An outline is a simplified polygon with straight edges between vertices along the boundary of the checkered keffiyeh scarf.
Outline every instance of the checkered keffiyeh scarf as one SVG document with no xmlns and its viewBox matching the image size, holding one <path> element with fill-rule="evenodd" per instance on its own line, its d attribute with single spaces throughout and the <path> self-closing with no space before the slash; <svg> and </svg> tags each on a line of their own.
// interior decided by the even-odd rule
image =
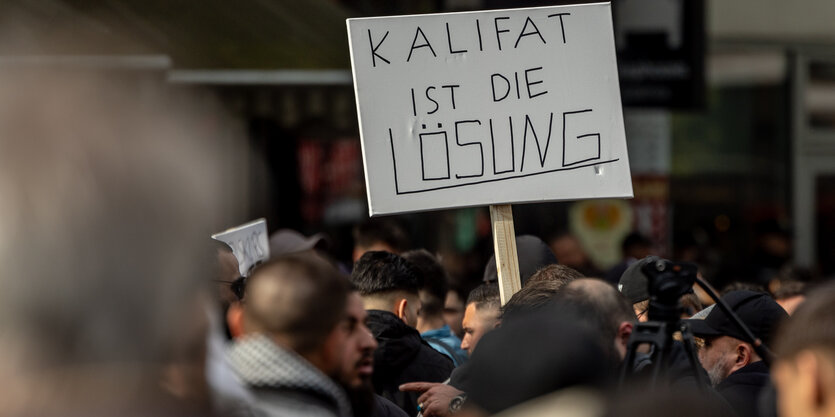
<svg viewBox="0 0 835 417">
<path fill-rule="evenodd" d="M 337 405 L 340 416 L 351 416 L 350 404 L 343 390 L 332 380 L 296 353 L 281 347 L 264 335 L 251 335 L 238 341 L 229 349 L 229 359 L 234 370 L 245 384 L 255 388 L 273 388 L 313 392 L 328 398 Z"/>
</svg>

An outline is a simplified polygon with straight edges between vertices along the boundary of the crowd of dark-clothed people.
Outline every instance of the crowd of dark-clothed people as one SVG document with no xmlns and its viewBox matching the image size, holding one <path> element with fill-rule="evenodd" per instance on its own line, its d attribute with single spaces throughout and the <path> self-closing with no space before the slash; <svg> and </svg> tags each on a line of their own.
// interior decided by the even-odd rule
<svg viewBox="0 0 835 417">
<path fill-rule="evenodd" d="M 228 277 L 235 296 L 225 295 L 226 351 L 207 359 L 229 367 L 222 380 L 211 381 L 218 409 L 231 415 L 278 416 L 485 416 L 489 415 L 652 416 L 835 416 L 835 299 L 835 284 L 824 283 L 812 288 L 796 281 L 786 282 L 773 293 L 749 284 L 733 284 L 720 293 L 726 310 L 703 292 L 687 288 L 674 305 L 677 316 L 659 321 L 658 299 L 648 267 L 677 263 L 644 252 L 641 258 L 627 256 L 609 272 L 591 275 L 561 263 L 552 248 L 534 235 L 517 236 L 521 289 L 502 303 L 495 257 L 485 264 L 483 283 L 463 295 L 448 287 L 450 280 L 439 258 L 428 251 L 408 247 L 402 231 L 390 222 L 355 227 L 354 264 L 349 268 L 334 261 L 320 247 L 327 239 L 282 229 L 271 238 L 272 258 L 252 269 L 246 278 Z M 640 338 L 660 322 L 675 326 L 656 343 Z M 217 252 L 228 273 L 235 276 L 234 259 L 224 247 Z M 645 243 L 631 235 L 625 245 L 634 255 L 634 245 Z"/>
</svg>

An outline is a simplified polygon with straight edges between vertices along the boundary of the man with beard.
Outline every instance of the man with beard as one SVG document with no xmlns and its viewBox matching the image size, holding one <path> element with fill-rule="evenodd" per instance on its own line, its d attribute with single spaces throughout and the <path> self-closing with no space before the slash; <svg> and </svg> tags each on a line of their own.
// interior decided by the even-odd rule
<svg viewBox="0 0 835 417">
<path fill-rule="evenodd" d="M 230 362 L 236 373 L 253 394 L 254 402 L 252 406 L 257 415 L 276 416 L 350 416 L 352 402 L 360 415 L 367 415 L 374 403 L 370 382 L 373 369 L 373 352 L 377 344 L 365 324 L 366 316 L 360 298 L 350 291 L 349 283 L 328 263 L 315 255 L 303 254 L 276 258 L 258 267 L 247 280 L 242 302 L 244 335 L 234 343 L 229 353 Z M 346 389 L 352 392 L 350 400 Z"/>
<path fill-rule="evenodd" d="M 695 319 L 687 320 L 694 335 L 704 339 L 704 346 L 699 352 L 699 359 L 709 376 L 711 383 L 741 417 L 758 415 L 757 409 L 760 393 L 769 382 L 770 375 L 769 367 L 755 351 L 751 341 L 747 337 L 722 309 L 717 307 L 712 309 L 704 320 Z M 744 290 L 729 292 L 721 298 L 751 331 L 753 335 L 769 345 L 776 328 L 788 315 L 768 294 Z"/>
</svg>

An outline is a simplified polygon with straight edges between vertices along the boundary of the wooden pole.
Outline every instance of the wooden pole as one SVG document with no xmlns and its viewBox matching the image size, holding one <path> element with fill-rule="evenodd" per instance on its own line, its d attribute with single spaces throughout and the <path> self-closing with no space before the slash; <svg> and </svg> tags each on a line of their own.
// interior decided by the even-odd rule
<svg viewBox="0 0 835 417">
<path fill-rule="evenodd" d="M 501 304 L 504 305 L 511 297 L 515 293 L 521 289 L 521 285 L 517 253 L 513 218 L 511 205 L 490 205 L 490 212 L 494 244 L 494 248 L 500 293 Z"/>
</svg>

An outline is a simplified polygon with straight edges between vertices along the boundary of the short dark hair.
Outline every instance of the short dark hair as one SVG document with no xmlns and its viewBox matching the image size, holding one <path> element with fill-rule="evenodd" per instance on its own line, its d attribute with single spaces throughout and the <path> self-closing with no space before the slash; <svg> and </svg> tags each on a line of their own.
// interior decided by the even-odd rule
<svg viewBox="0 0 835 417">
<path fill-rule="evenodd" d="M 448 289 L 446 273 L 439 261 L 430 253 L 426 249 L 410 250 L 402 254 L 402 257 L 410 263 L 421 276 L 423 283 L 421 290 L 421 314 L 430 317 L 442 314 L 446 296 Z"/>
<path fill-rule="evenodd" d="M 243 301 L 244 311 L 253 330 L 257 332 L 279 335 L 290 344 L 290 348 L 298 352 L 307 352 L 315 349 L 323 344 L 328 335 L 344 316 L 350 287 L 347 279 L 325 260 L 313 254 L 300 254 L 277 257 L 256 267 L 247 279 Z M 277 285 L 265 286 L 268 280 L 276 281 Z"/>
<path fill-rule="evenodd" d="M 422 285 L 420 275 L 410 263 L 399 255 L 383 251 L 369 251 L 362 255 L 355 265 L 351 275 L 351 282 L 362 296 L 400 291 L 417 295 Z"/>
<path fill-rule="evenodd" d="M 391 219 L 369 219 L 363 223 L 356 225 L 353 230 L 354 246 L 369 247 L 378 242 L 383 242 L 398 253 L 408 249 L 409 245 L 409 239 L 404 229 L 395 221 Z"/>
<path fill-rule="evenodd" d="M 474 302 L 476 310 L 491 309 L 499 309 L 501 306 L 499 289 L 497 284 L 493 283 L 485 283 L 478 286 L 471 291 L 468 296 L 464 307 Z"/>
<path fill-rule="evenodd" d="M 815 289 L 797 309 L 791 317 L 779 326 L 774 349 L 780 358 L 790 358 L 805 349 L 812 349 L 817 348 L 827 352 L 831 361 L 835 362 L 835 282 L 830 282 Z"/>
<path fill-rule="evenodd" d="M 585 277 L 583 274 L 572 268 L 564 265 L 556 264 L 551 264 L 543 267 L 536 271 L 528 280 L 525 285 L 530 285 L 537 282 L 544 281 L 553 281 L 559 285 L 560 287 L 576 279 Z"/>
<path fill-rule="evenodd" d="M 552 280 L 542 280 L 526 285 L 512 296 L 502 308 L 502 319 L 521 313 L 528 313 L 540 310 L 544 307 L 550 305 L 559 289 L 564 285 L 558 281 Z"/>
</svg>

